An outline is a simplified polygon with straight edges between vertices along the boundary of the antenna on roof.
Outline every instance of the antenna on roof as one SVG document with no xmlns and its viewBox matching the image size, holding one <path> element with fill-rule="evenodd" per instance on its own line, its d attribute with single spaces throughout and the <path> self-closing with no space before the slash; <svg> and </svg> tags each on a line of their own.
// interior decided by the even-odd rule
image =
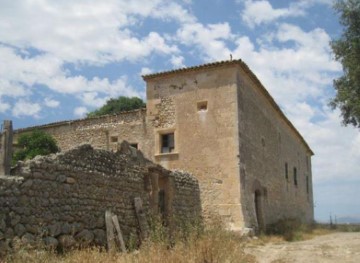
<svg viewBox="0 0 360 263">
<path fill-rule="evenodd" d="M 232 61 L 232 54 L 230 52 L 230 61 Z"/>
</svg>

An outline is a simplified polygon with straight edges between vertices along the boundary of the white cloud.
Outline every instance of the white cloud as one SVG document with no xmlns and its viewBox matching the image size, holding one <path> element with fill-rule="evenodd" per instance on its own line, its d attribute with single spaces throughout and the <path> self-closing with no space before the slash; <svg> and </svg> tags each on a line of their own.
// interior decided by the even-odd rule
<svg viewBox="0 0 360 263">
<path fill-rule="evenodd" d="M 305 13 L 299 6 L 295 4 L 290 5 L 288 8 L 282 8 L 274 9 L 269 2 L 265 0 L 256 1 L 250 0 L 246 0 L 244 8 L 241 15 L 244 22 L 248 24 L 250 27 L 271 22 L 280 18 L 290 17 L 303 16 Z"/>
<path fill-rule="evenodd" d="M 74 110 L 74 115 L 77 117 L 85 117 L 86 115 L 87 112 L 88 114 L 88 109 L 85 107 L 76 107 Z"/>
<path fill-rule="evenodd" d="M 10 104 L 9 104 L 5 102 L 0 99 L 0 113 L 4 113 L 10 108 Z"/>
<path fill-rule="evenodd" d="M 333 0 L 307 0 L 289 1 L 288 7 L 280 8 L 274 8 L 268 0 L 246 0 L 242 1 L 236 1 L 244 4 L 244 8 L 241 13 L 241 18 L 248 26 L 252 28 L 255 26 L 263 24 L 268 24 L 277 20 L 292 17 L 298 17 L 307 15 L 307 9 L 312 6 L 318 4 L 332 5 Z"/>
<path fill-rule="evenodd" d="M 101 98 L 97 97 L 100 95 L 96 92 L 86 92 L 81 94 L 80 95 L 81 99 L 85 105 L 96 107 L 99 107 L 105 104 L 105 103 L 108 98 Z"/>
<path fill-rule="evenodd" d="M 329 45 L 330 39 L 326 32 L 320 29 L 316 29 L 306 32 L 296 26 L 285 24 L 281 24 L 270 40 L 266 39 L 264 45 L 260 40 L 260 46 L 257 50 L 255 46 L 248 37 L 239 37 L 236 42 L 237 46 L 232 52 L 236 58 L 242 58 L 254 71 L 264 85 L 285 108 L 290 108 L 294 103 L 301 102 L 307 99 L 312 99 L 321 100 L 327 94 L 325 91 L 332 82 L 333 77 L 341 71 L 341 66 L 336 62 L 332 60 Z M 285 44 L 282 46 L 278 42 Z"/>
<path fill-rule="evenodd" d="M 17 117 L 30 116 L 37 118 L 39 117 L 38 115 L 39 111 L 40 113 L 41 107 L 38 103 L 34 103 L 21 99 L 17 101 L 13 107 L 12 112 L 13 115 Z"/>
<path fill-rule="evenodd" d="M 225 41 L 230 40 L 233 36 L 231 33 L 231 29 L 228 23 L 209 24 L 205 25 L 198 23 L 188 23 L 190 24 L 185 24 L 177 31 L 176 38 L 178 40 L 183 44 L 189 46 L 196 46 L 200 50 L 200 54 L 204 57 L 205 60 L 213 59 L 218 60 L 222 59 L 225 57 L 229 58 L 230 52 L 226 45 Z"/>
<path fill-rule="evenodd" d="M 48 107 L 53 108 L 57 108 L 60 104 L 60 102 L 56 100 L 49 98 L 45 98 L 44 100 L 44 104 Z"/>
<path fill-rule="evenodd" d="M 345 182 L 346 181 L 357 180 L 360 173 L 360 167 L 358 163 L 360 156 L 358 149 L 360 149 L 359 133 L 357 129 L 352 127 L 347 127 L 341 126 L 338 111 L 333 112 L 329 109 L 326 109 L 324 119 L 321 121 L 304 123 L 299 127 L 316 153 L 313 158 L 314 180 L 318 182 L 328 181 L 332 180 Z"/>
<path fill-rule="evenodd" d="M 147 67 L 142 67 L 141 70 L 140 74 L 141 76 L 149 74 L 153 72 L 153 70 Z"/>
<path fill-rule="evenodd" d="M 181 68 L 185 67 L 184 62 L 184 57 L 182 56 L 172 56 L 170 60 L 172 64 L 175 68 Z"/>
<path fill-rule="evenodd" d="M 145 18 L 150 17 L 165 21 L 175 21 L 179 23 L 192 22 L 196 20 L 190 13 L 179 4 L 162 0 L 145 1 L 139 0 L 130 1 L 120 0 L 112 0 L 104 2 L 95 2 L 88 0 L 83 0 L 75 2 L 67 2 L 14 0 L 2 4 L 0 11 L 0 100 L 6 97 L 21 98 L 30 103 L 30 96 L 35 94 L 40 95 L 39 91 L 49 89 L 57 93 L 72 94 L 87 106 L 96 107 L 103 103 L 107 98 L 121 95 L 144 97 L 144 92 L 136 90 L 127 84 L 126 78 L 121 76 L 117 79 L 110 81 L 106 78 L 87 78 L 82 75 L 74 75 L 66 69 L 66 63 L 70 63 L 81 69 L 87 65 L 102 65 L 126 60 L 132 62 L 142 61 L 147 57 L 154 54 L 177 56 L 179 50 L 176 45 L 171 44 L 172 40 L 152 31 L 142 34 L 136 33 L 130 29 L 140 25 Z M 56 101 L 47 99 L 45 93 L 41 92 L 46 107 L 58 107 Z M 4 111 L 9 108 L 9 104 L 3 104 L 0 110 Z M 22 111 L 14 110 L 15 115 L 23 115 Z"/>
<path fill-rule="evenodd" d="M 157 32 L 151 32 L 146 36 L 136 36 L 127 28 L 141 22 L 140 18 L 149 17 L 182 21 L 191 21 L 195 19 L 184 9 L 179 5 L 161 0 L 147 1 L 136 0 L 132 1 L 115 1 L 97 2 L 86 0 L 74 2 L 34 1 L 24 1 L 16 0 L 2 4 L 0 11 L 0 38 L 2 42 L 23 49 L 31 47 L 41 52 L 50 54 L 63 61 L 77 63 L 89 63 L 96 64 L 127 59 L 134 60 L 147 56 L 152 52 L 168 53 L 177 51 L 177 47 L 168 45 L 164 39 Z M 28 25 L 31 20 L 31 26 Z"/>
</svg>

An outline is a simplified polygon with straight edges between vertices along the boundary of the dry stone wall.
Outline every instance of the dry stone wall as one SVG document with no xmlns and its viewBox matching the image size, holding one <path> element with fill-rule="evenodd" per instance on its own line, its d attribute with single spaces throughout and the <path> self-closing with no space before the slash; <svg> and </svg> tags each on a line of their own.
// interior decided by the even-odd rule
<svg viewBox="0 0 360 263">
<path fill-rule="evenodd" d="M 119 152 L 114 153 L 103 150 L 95 150 L 89 145 L 83 145 L 63 153 L 42 157 L 37 157 L 33 160 L 20 163 L 11 176 L 1 176 L 0 181 L 0 252 L 3 253 L 13 246 L 14 240 L 19 239 L 26 243 L 41 243 L 54 248 L 65 248 L 76 246 L 98 245 L 102 246 L 106 245 L 105 210 L 110 210 L 118 216 L 126 244 L 137 240 L 138 230 L 138 223 L 134 207 L 134 197 L 142 198 L 144 211 L 148 218 L 151 210 L 149 205 L 152 192 L 151 182 L 146 179 L 150 168 L 159 174 L 171 178 L 173 198 L 171 204 L 172 210 L 179 219 L 184 220 L 201 215 L 198 182 L 191 175 L 178 172 L 173 173 L 162 168 L 145 159 L 140 152 L 131 147 L 126 142 L 121 145 Z"/>
</svg>

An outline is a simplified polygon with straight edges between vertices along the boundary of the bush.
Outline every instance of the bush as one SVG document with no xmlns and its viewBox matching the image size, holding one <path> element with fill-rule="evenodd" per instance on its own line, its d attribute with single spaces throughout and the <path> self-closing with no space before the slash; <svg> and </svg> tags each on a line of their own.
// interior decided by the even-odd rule
<svg viewBox="0 0 360 263">
<path fill-rule="evenodd" d="M 275 223 L 268 226 L 267 225 L 266 233 L 269 234 L 275 235 L 279 235 L 283 236 L 286 241 L 298 241 L 303 239 L 303 233 L 306 232 L 311 231 L 311 230 L 310 226 L 307 226 L 301 223 L 299 220 L 295 219 L 281 219 Z"/>
<path fill-rule="evenodd" d="M 13 165 L 18 161 L 22 160 L 31 159 L 38 155 L 47 155 L 53 153 L 59 152 L 59 149 L 56 142 L 52 136 L 42 131 L 36 130 L 31 133 L 24 134 L 19 136 L 18 142 L 18 146 L 20 149 L 15 152 L 13 156 Z"/>
<path fill-rule="evenodd" d="M 132 97 L 130 98 L 128 97 L 121 96 L 116 99 L 113 98 L 107 101 L 105 105 L 98 109 L 94 111 L 87 114 L 87 117 L 92 117 L 104 115 L 109 114 L 115 114 L 121 112 L 133 110 L 143 108 L 145 108 L 146 104 L 141 99 L 137 97 Z"/>
</svg>

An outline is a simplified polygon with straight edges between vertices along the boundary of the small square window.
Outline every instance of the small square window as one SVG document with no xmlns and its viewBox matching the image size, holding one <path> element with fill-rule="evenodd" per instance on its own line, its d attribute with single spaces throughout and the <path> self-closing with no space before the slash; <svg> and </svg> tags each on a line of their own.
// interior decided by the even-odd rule
<svg viewBox="0 0 360 263">
<path fill-rule="evenodd" d="M 197 110 L 200 111 L 207 111 L 207 101 L 200 101 L 202 102 L 198 102 L 197 105 Z"/>
<path fill-rule="evenodd" d="M 166 134 L 161 134 L 161 153 L 170 153 L 175 151 L 175 144 L 174 133 L 168 133 Z"/>
<path fill-rule="evenodd" d="M 138 143 L 131 143 L 130 146 L 136 149 L 138 149 Z"/>
<path fill-rule="evenodd" d="M 114 143 L 118 142 L 118 137 L 116 136 L 111 136 L 110 139 L 111 142 Z"/>
</svg>

